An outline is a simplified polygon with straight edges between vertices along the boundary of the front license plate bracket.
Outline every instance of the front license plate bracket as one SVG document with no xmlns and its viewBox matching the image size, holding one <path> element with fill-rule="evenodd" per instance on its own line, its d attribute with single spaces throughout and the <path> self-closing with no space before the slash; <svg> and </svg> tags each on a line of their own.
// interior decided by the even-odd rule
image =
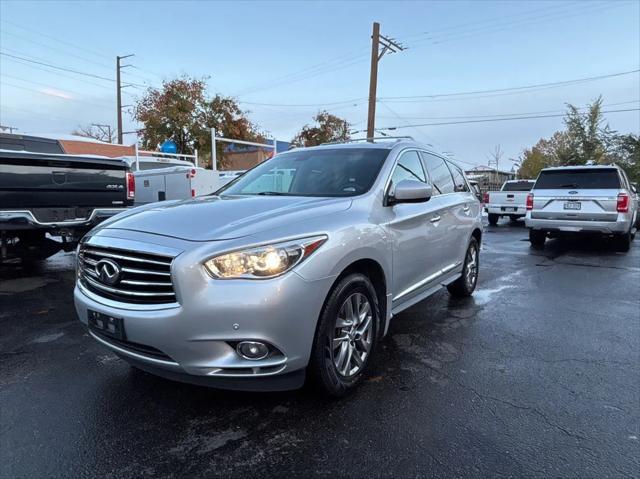
<svg viewBox="0 0 640 479">
<path fill-rule="evenodd" d="M 88 310 L 88 324 L 90 329 L 100 334 L 122 341 L 126 340 L 123 319 L 114 317 L 101 313 L 92 310 Z"/>
</svg>

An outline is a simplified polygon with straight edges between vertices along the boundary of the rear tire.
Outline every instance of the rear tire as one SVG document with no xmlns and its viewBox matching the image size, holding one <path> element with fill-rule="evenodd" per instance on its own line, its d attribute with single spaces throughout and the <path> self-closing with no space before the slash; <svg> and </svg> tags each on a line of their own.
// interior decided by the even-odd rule
<svg viewBox="0 0 640 479">
<path fill-rule="evenodd" d="M 546 232 L 537 230 L 529 229 L 529 240 L 532 246 L 539 248 L 543 248 L 546 240 Z"/>
<path fill-rule="evenodd" d="M 613 240 L 615 249 L 621 252 L 629 252 L 631 244 L 633 238 L 632 237 L 631 231 L 624 234 L 615 236 Z"/>
<path fill-rule="evenodd" d="M 369 278 L 363 274 L 355 273 L 347 276 L 334 286 L 328 296 L 320 316 L 308 368 L 309 378 L 323 394 L 334 397 L 342 397 L 352 392 L 362 380 L 376 348 L 381 322 L 378 298 L 374 287 Z"/>
<path fill-rule="evenodd" d="M 476 287 L 478 278 L 479 266 L 479 246 L 476 238 L 472 237 L 465 256 L 465 260 L 461 276 L 455 281 L 447 286 L 447 288 L 450 294 L 455 297 L 468 297 L 472 295 Z"/>
<path fill-rule="evenodd" d="M 497 214 L 488 213 L 488 221 L 491 226 L 493 226 L 497 225 L 499 219 L 499 215 Z"/>
</svg>

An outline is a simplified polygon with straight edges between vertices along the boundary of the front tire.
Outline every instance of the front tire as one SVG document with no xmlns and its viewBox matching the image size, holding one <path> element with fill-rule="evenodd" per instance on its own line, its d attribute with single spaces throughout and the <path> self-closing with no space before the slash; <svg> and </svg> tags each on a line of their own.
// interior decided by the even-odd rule
<svg viewBox="0 0 640 479">
<path fill-rule="evenodd" d="M 324 394 L 335 397 L 342 397 L 353 391 L 362 380 L 376 348 L 381 322 L 378 298 L 374 287 L 368 277 L 362 274 L 354 273 L 345 277 L 331 290 L 321 313 L 308 368 L 309 377 Z"/>
<path fill-rule="evenodd" d="M 466 297 L 471 296 L 476 287 L 477 283 L 479 268 L 479 245 L 476 238 L 472 238 L 469 244 L 466 255 L 461 277 L 447 286 L 447 288 L 450 294 L 455 297 Z"/>
<path fill-rule="evenodd" d="M 493 226 L 497 225 L 499 219 L 499 215 L 497 214 L 488 213 L 488 221 L 491 226 Z"/>
</svg>

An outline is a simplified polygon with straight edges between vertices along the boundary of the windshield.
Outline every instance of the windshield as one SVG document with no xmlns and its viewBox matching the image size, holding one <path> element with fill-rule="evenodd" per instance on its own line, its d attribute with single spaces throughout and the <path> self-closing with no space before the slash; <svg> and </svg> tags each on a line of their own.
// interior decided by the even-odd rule
<svg viewBox="0 0 640 479">
<path fill-rule="evenodd" d="M 534 182 L 532 181 L 517 181 L 513 182 L 508 182 L 503 185 L 502 191 L 529 191 L 532 189 Z"/>
<path fill-rule="evenodd" d="M 620 189 L 619 177 L 615 169 L 570 169 L 568 170 L 556 170 L 542 171 L 535 185 L 535 189 L 563 189 L 567 188 L 578 189 Z"/>
<path fill-rule="evenodd" d="M 370 189 L 377 176 L 384 161 L 389 153 L 388 149 L 356 148 L 332 148 L 328 149 L 290 151 L 279 155 L 259 165 L 221 189 L 217 194 L 226 195 L 277 195 L 300 196 L 354 196 L 364 193 Z"/>
</svg>

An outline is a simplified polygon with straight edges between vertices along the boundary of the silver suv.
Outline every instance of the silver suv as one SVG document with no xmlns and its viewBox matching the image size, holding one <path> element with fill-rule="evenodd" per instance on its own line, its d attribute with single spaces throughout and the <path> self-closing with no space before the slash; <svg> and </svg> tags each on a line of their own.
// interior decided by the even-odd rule
<svg viewBox="0 0 640 479">
<path fill-rule="evenodd" d="M 262 163 L 209 197 L 145 205 L 115 217 L 94 230 L 79 244 L 75 303 L 78 315 L 93 338 L 136 367 L 172 379 L 230 389 L 251 390 L 286 390 L 301 386 L 307 373 L 325 392 L 340 397 L 360 382 L 393 316 L 446 286 L 453 296 L 471 296 L 477 283 L 481 234 L 481 209 L 460 168 L 415 141 L 402 140 L 393 142 L 337 144 L 291 150 Z"/>
<path fill-rule="evenodd" d="M 526 225 L 529 229 L 530 242 L 537 247 L 542 247 L 547 236 L 557 236 L 569 234 L 595 234 L 612 236 L 618 249 L 628 252 L 639 222 L 637 198 L 635 186 L 630 183 L 626 174 L 620 167 L 612 166 L 580 166 L 549 168 L 543 169 L 539 175 L 533 188 L 527 199 Z"/>
</svg>

